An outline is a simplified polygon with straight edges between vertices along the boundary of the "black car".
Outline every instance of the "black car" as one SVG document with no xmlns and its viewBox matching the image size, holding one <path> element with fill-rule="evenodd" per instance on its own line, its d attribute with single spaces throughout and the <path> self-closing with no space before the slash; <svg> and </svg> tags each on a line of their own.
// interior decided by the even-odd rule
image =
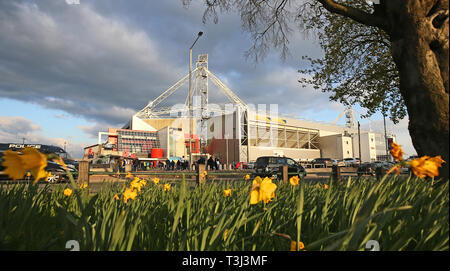
<svg viewBox="0 0 450 271">
<path fill-rule="evenodd" d="M 26 147 L 31 147 L 35 148 L 44 154 L 56 154 L 62 158 L 67 167 L 70 172 L 74 173 L 78 172 L 78 163 L 70 157 L 70 155 L 63 149 L 59 147 L 50 145 L 36 144 L 28 144 L 6 143 L 0 143 L 0 172 L 3 172 L 4 168 L 1 164 L 3 160 L 2 161 L 3 152 L 7 150 L 19 151 Z M 52 183 L 67 181 L 69 180 L 65 174 L 65 169 L 60 165 L 50 160 L 47 160 L 47 165 L 45 168 L 45 170 L 51 173 L 51 177 L 48 178 L 48 181 Z M 0 174 L 0 180 L 6 180 L 10 178 L 4 174 Z"/>
<path fill-rule="evenodd" d="M 333 160 L 330 158 L 315 158 L 311 163 L 313 168 L 319 168 L 317 167 L 324 168 L 331 167 L 333 164 Z"/>
<path fill-rule="evenodd" d="M 361 163 L 363 164 L 358 165 L 358 169 L 357 172 L 359 176 L 362 175 L 368 175 L 373 176 L 375 171 L 372 167 L 372 163 L 368 162 Z"/>
<path fill-rule="evenodd" d="M 292 159 L 285 157 L 265 156 L 263 157 L 259 157 L 256 161 L 254 166 L 255 168 L 255 174 L 259 176 L 271 176 L 278 177 L 282 175 L 282 169 L 284 165 L 288 165 L 288 173 L 290 177 L 297 175 L 301 178 L 307 175 L 304 167 Z"/>
</svg>

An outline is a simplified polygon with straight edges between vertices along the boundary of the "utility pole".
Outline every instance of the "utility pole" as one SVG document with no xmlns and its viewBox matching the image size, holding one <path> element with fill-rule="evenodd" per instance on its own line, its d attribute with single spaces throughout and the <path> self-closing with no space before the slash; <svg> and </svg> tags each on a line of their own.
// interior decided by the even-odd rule
<svg viewBox="0 0 450 271">
<path fill-rule="evenodd" d="M 383 113 L 384 127 L 384 132 L 385 142 L 386 158 L 387 162 L 389 160 L 388 147 L 388 142 L 387 135 L 386 126 L 385 113 Z"/>
<path fill-rule="evenodd" d="M 358 136 L 359 152 L 359 163 L 361 166 L 361 146 L 360 131 L 360 125 L 359 121 L 357 122 L 358 126 Z"/>
<path fill-rule="evenodd" d="M 25 138 L 23 136 L 22 141 L 23 139 L 23 145 L 25 142 Z"/>
<path fill-rule="evenodd" d="M 228 138 L 225 139 L 226 143 L 226 160 L 227 166 L 229 166 L 229 162 L 228 149 Z"/>
</svg>

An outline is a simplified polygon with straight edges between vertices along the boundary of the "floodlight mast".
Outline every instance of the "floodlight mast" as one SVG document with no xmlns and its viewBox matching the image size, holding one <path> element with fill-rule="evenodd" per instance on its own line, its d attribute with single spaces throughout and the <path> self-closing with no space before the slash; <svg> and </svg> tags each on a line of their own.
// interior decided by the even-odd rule
<svg viewBox="0 0 450 271">
<path fill-rule="evenodd" d="M 188 100 L 189 108 L 189 166 L 191 170 L 192 168 L 192 49 L 197 41 L 203 34 L 204 33 L 200 31 L 197 36 L 197 37 L 192 45 L 189 50 L 189 96 Z"/>
</svg>

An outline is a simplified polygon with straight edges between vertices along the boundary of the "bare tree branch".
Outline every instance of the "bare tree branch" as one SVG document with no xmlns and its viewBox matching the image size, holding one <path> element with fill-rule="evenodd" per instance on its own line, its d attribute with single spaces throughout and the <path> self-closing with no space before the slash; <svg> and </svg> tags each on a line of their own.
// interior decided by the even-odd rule
<svg viewBox="0 0 450 271">
<path fill-rule="evenodd" d="M 332 0 L 316 0 L 323 5 L 324 8 L 333 13 L 345 16 L 365 25 L 370 26 L 378 27 L 386 31 L 389 29 L 389 26 L 384 18 L 381 17 L 374 14 L 370 14 L 359 9 L 355 8 L 345 5 L 337 3 Z"/>
</svg>

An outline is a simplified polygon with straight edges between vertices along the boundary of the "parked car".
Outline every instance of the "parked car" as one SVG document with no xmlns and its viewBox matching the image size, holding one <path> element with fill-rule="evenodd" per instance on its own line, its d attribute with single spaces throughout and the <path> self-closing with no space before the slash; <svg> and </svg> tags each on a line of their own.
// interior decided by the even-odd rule
<svg viewBox="0 0 450 271">
<path fill-rule="evenodd" d="M 332 165 L 336 165 L 341 167 L 345 167 L 345 162 L 343 160 L 339 160 L 333 159 Z"/>
<path fill-rule="evenodd" d="M 343 161 L 344 162 L 346 167 L 356 167 L 358 166 L 360 162 L 359 158 L 344 158 Z"/>
<path fill-rule="evenodd" d="M 265 156 L 264 157 L 260 157 L 256 160 L 255 165 L 255 174 L 259 176 L 272 176 L 277 177 L 282 175 L 282 167 L 286 164 L 288 167 L 288 173 L 290 177 L 295 176 L 295 172 L 301 179 L 306 175 L 306 171 L 304 167 L 300 164 L 290 158 L 285 157 Z"/>
<path fill-rule="evenodd" d="M 35 148 L 44 154 L 56 154 L 62 158 L 67 167 L 69 171 L 73 173 L 78 171 L 78 162 L 72 159 L 68 153 L 63 149 L 57 146 L 38 144 L 29 144 L 7 143 L 0 143 L 0 173 L 5 169 L 1 165 L 3 153 L 7 150 L 10 150 L 20 152 L 23 148 L 28 147 Z M 50 160 L 47 160 L 47 165 L 44 169 L 52 174 L 47 180 L 48 182 L 53 183 L 68 181 L 69 180 L 65 173 L 65 169 L 60 165 Z M 0 179 L 7 180 L 10 178 L 6 175 L 1 173 L 0 178 Z"/>
<path fill-rule="evenodd" d="M 375 173 L 374 169 L 372 167 L 372 163 L 368 162 L 363 162 L 365 163 L 361 163 L 361 165 L 358 165 L 358 169 L 357 171 L 358 175 L 369 175 L 373 176 Z"/>
<path fill-rule="evenodd" d="M 255 163 L 256 162 L 252 161 L 248 163 L 247 168 L 250 169 L 254 169 Z"/>
<path fill-rule="evenodd" d="M 327 167 L 331 167 L 333 164 L 333 160 L 330 158 L 317 158 L 313 160 L 312 163 L 313 168 L 322 167 L 326 168 Z"/>
<path fill-rule="evenodd" d="M 377 170 L 375 169 L 381 167 L 385 170 L 389 170 L 394 164 L 394 163 L 386 161 L 376 161 L 372 163 L 372 169 L 375 170 Z"/>
</svg>

